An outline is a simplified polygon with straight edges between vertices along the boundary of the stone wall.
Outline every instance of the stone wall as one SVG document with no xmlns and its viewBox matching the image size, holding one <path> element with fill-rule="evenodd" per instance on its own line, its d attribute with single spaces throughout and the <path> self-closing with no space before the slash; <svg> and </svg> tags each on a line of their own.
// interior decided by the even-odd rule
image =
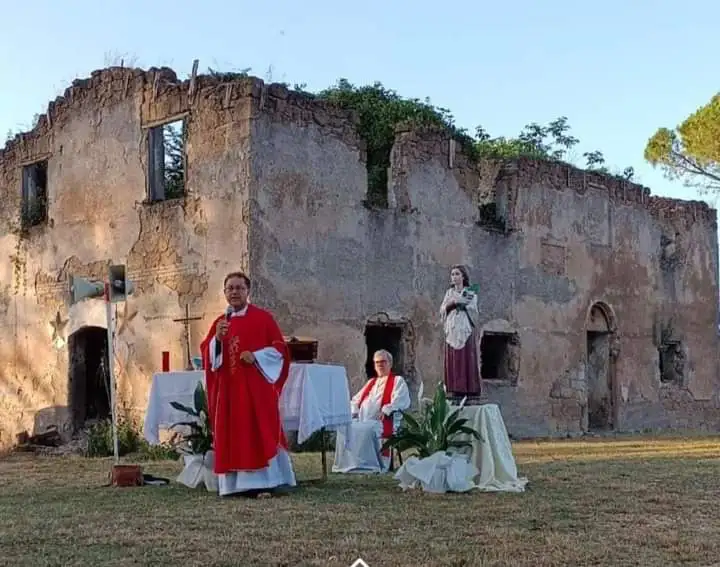
<svg viewBox="0 0 720 567">
<path fill-rule="evenodd" d="M 105 326 L 102 301 L 89 300 L 69 308 L 65 300 L 69 276 L 102 277 L 109 263 L 126 263 L 137 292 L 119 309 L 116 366 L 122 403 L 141 413 L 145 408 L 151 375 L 160 369 L 161 351 L 170 350 L 174 369 L 185 367 L 184 328 L 178 320 L 188 305 L 191 316 L 203 316 L 191 328 L 193 354 L 214 316 L 223 310 L 222 278 L 229 269 L 248 269 L 254 281 L 252 301 L 274 310 L 285 333 L 318 338 L 320 359 L 346 365 L 355 392 L 365 380 L 366 342 L 394 341 L 399 371 L 408 378 L 415 392 L 422 382 L 428 390 L 442 379 L 443 340 L 438 311 L 452 264 L 465 263 L 481 289 L 480 308 L 484 335 L 508 341 L 501 362 L 503 376 L 485 383 L 489 397 L 500 404 L 511 433 L 519 437 L 587 431 L 596 412 L 607 411 L 613 428 L 676 427 L 717 427 L 717 249 L 715 212 L 705 205 L 651 197 L 645 188 L 561 165 L 522 160 L 511 164 L 472 161 L 446 131 L 399 125 L 391 157 L 387 209 L 368 209 L 365 143 L 357 135 L 357 117 L 333 105 L 253 78 L 203 77 L 181 82 L 170 69 L 113 69 L 97 71 L 53 102 L 34 130 L 13 140 L 0 154 L 0 254 L 9 259 L 0 265 L 0 446 L 12 443 L 15 433 L 69 420 L 68 337 L 83 326 Z M 148 128 L 179 118 L 186 120 L 186 197 L 158 202 L 148 201 Z M 19 225 L 23 165 L 48 159 L 48 220 L 25 231 Z M 594 378 L 600 368 L 607 368 L 607 389 Z"/>
<path fill-rule="evenodd" d="M 102 278 L 109 263 L 125 263 L 137 292 L 119 309 L 115 369 L 122 404 L 140 413 L 145 409 L 151 374 L 160 370 L 162 350 L 170 350 L 173 369 L 185 368 L 185 334 L 183 325 L 172 320 L 184 316 L 187 304 L 191 315 L 205 318 L 192 324 L 193 353 L 215 314 L 223 310 L 222 279 L 227 270 L 248 267 L 247 238 L 248 204 L 246 179 L 250 169 L 249 142 L 252 81 L 229 82 L 206 77 L 180 82 L 170 69 L 143 70 L 114 68 L 93 73 L 90 79 L 78 81 L 53 103 L 32 132 L 15 137 L 0 154 L 0 255 L 8 260 L 2 262 L 0 319 L 0 446 L 8 446 L 20 430 L 35 431 L 55 422 L 69 432 L 68 350 L 65 344 L 72 333 L 86 325 L 106 327 L 103 301 L 89 299 L 69 308 L 66 301 L 69 275 Z M 187 194 L 185 198 L 148 203 L 148 127 L 179 118 L 187 119 Z M 48 217 L 46 222 L 24 231 L 19 226 L 22 165 L 48 158 Z M 53 345 L 53 325 L 59 317 L 60 340 Z"/>
<path fill-rule="evenodd" d="M 251 142 L 258 167 L 258 217 L 251 226 L 251 271 L 267 286 L 261 300 L 273 306 L 287 330 L 319 338 L 321 358 L 346 365 L 355 392 L 365 379 L 365 326 L 378 318 L 404 325 L 413 339 L 408 348 L 413 366 L 400 369 L 410 375 L 415 390 L 422 380 L 427 390 L 442 379 L 442 331 L 437 313 L 452 263 L 466 263 L 482 289 L 480 304 L 484 332 L 513 336 L 515 378 L 486 382 L 489 397 L 500 404 L 510 432 L 519 437 L 583 432 L 593 427 L 588 406 L 592 382 L 585 360 L 593 356 L 587 333 L 592 330 L 591 312 L 604 320 L 601 366 L 608 374 L 604 390 L 606 427 L 627 430 L 655 427 L 720 427 L 720 412 L 713 413 L 717 387 L 717 229 L 715 212 L 705 204 L 651 197 L 648 188 L 564 165 L 525 160 L 506 165 L 490 162 L 475 163 L 441 130 L 399 127 L 392 155 L 388 209 L 368 210 L 364 205 L 366 178 L 361 142 L 345 132 L 324 128 L 324 119 L 300 128 L 266 111 L 254 123 Z M 660 379 L 659 348 L 669 340 L 684 352 L 679 378 L 668 383 Z"/>
</svg>

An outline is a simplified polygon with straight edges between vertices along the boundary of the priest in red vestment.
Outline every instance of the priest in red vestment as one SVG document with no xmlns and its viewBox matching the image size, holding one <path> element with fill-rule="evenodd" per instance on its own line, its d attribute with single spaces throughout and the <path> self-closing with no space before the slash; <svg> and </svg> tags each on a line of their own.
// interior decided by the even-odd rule
<svg viewBox="0 0 720 567">
<path fill-rule="evenodd" d="M 288 350 L 279 326 L 269 312 L 247 302 L 252 282 L 244 273 L 234 272 L 225 277 L 224 292 L 229 305 L 226 312 L 214 321 L 201 347 L 208 399 L 208 415 L 213 433 L 214 471 L 218 476 L 219 494 L 223 496 L 239 493 L 250 495 L 269 493 L 278 488 L 297 485 L 281 420 L 279 404 L 280 395 L 288 373 L 290 360 Z"/>
</svg>

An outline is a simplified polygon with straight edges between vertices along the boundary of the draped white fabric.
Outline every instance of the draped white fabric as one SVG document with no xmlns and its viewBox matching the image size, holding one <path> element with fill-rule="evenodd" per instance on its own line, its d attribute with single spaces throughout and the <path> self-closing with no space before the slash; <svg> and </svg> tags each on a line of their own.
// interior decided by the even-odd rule
<svg viewBox="0 0 720 567">
<path fill-rule="evenodd" d="M 314 364 L 297 364 L 293 363 L 280 400 L 280 411 L 285 431 L 299 431 L 298 438 L 301 443 L 321 428 L 343 430 L 351 422 L 349 390 L 345 368 L 341 366 Z M 193 393 L 198 383 L 204 383 L 204 371 L 184 371 L 154 374 L 145 417 L 144 434 L 149 443 L 159 444 L 159 430 L 181 421 L 188 421 L 189 416 L 172 408 L 170 402 L 175 401 L 193 408 Z M 296 485 L 290 454 L 283 449 L 279 449 L 277 454 L 270 462 L 268 467 L 259 471 L 236 472 L 225 475 L 214 475 L 215 482 L 205 478 L 208 463 L 202 464 L 196 460 L 189 460 L 177 481 L 189 486 L 210 485 L 222 495 L 248 490 L 268 488 L 284 485 Z M 259 360 L 267 357 L 267 363 L 263 365 L 263 372 L 271 382 L 277 373 L 272 367 L 277 357 L 272 351 L 258 352 Z"/>
<path fill-rule="evenodd" d="M 349 387 L 345 367 L 334 365 L 291 363 L 288 379 L 284 387 L 280 402 L 280 409 L 285 431 L 298 431 L 298 442 L 302 443 L 322 427 L 331 430 L 347 427 L 351 420 Z M 172 408 L 170 402 L 175 401 L 193 408 L 193 393 L 198 383 L 204 383 L 204 371 L 182 371 L 178 372 L 157 373 L 153 376 L 144 423 L 143 433 L 147 441 L 152 444 L 159 443 L 159 432 L 175 423 L 189 420 L 187 415 Z"/>
<path fill-rule="evenodd" d="M 395 476 L 403 489 L 421 488 L 429 492 L 463 492 L 473 489 L 490 492 L 524 492 L 528 479 L 518 476 L 510 440 L 499 408 L 495 403 L 479 406 L 464 407 L 459 415 L 468 419 L 468 423 L 480 433 L 482 441 L 463 435 L 457 438 L 472 440 L 472 449 L 450 455 L 440 452 L 423 459 L 410 457 L 397 472 Z"/>
</svg>

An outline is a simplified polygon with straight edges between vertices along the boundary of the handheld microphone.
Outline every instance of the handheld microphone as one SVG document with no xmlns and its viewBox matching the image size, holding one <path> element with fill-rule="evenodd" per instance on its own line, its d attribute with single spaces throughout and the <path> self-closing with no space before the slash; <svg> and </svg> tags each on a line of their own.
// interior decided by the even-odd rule
<svg viewBox="0 0 720 567">
<path fill-rule="evenodd" d="M 229 305 L 226 309 L 225 314 L 225 320 L 229 323 L 231 318 L 234 311 L 233 307 Z M 216 356 L 220 356 L 222 352 L 222 340 L 216 340 L 216 346 L 215 348 Z"/>
</svg>

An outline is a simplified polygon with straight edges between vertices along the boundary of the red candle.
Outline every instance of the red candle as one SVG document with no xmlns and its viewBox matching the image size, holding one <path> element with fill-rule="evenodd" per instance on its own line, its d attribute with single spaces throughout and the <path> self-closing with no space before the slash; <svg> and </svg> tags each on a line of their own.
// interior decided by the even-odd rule
<svg viewBox="0 0 720 567">
<path fill-rule="evenodd" d="M 162 354 L 162 371 L 165 372 L 169 372 L 170 370 L 170 355 L 169 351 L 163 351 Z"/>
</svg>

